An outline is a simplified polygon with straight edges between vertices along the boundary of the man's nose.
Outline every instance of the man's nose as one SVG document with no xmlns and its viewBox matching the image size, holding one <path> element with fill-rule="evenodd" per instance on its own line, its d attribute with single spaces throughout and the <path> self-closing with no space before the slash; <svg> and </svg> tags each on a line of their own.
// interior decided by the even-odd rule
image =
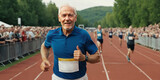
<svg viewBox="0 0 160 80">
<path fill-rule="evenodd" d="M 69 16 L 66 16 L 65 19 L 68 20 L 69 20 Z"/>
</svg>

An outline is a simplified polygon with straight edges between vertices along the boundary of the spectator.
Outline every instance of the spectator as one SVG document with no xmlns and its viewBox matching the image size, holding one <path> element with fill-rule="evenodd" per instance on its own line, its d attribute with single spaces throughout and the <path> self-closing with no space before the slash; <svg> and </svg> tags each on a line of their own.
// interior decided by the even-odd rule
<svg viewBox="0 0 160 80">
<path fill-rule="evenodd" d="M 0 45 L 1 45 L 5 44 L 5 40 L 2 36 L 2 29 L 0 29 Z"/>
<path fill-rule="evenodd" d="M 33 40 L 35 37 L 34 33 L 32 31 L 34 30 L 30 28 L 27 28 L 27 33 L 26 31 L 27 37 L 29 40 Z"/>
<path fill-rule="evenodd" d="M 22 42 L 21 36 L 20 35 L 18 29 L 15 29 L 13 35 L 13 41 L 18 42 Z"/>
<path fill-rule="evenodd" d="M 27 41 L 27 37 L 26 30 L 28 28 L 23 28 L 21 32 L 22 40 L 23 41 Z"/>
</svg>

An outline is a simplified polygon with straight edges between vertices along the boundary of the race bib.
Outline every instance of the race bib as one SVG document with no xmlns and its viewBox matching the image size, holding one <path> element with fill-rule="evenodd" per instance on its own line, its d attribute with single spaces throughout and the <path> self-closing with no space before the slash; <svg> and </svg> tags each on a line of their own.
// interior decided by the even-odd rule
<svg viewBox="0 0 160 80">
<path fill-rule="evenodd" d="M 100 37 L 102 35 L 100 33 L 96 35 Z"/>
<path fill-rule="evenodd" d="M 72 58 L 68 59 L 62 58 L 58 58 L 59 67 L 59 71 L 65 73 L 71 73 L 79 71 L 79 61 L 77 61 Z"/>
<path fill-rule="evenodd" d="M 129 40 L 133 40 L 133 37 L 131 36 L 129 36 Z"/>
<path fill-rule="evenodd" d="M 109 33 L 110 37 L 112 34 L 113 33 Z"/>
<path fill-rule="evenodd" d="M 119 34 L 122 35 L 122 33 Z"/>
</svg>

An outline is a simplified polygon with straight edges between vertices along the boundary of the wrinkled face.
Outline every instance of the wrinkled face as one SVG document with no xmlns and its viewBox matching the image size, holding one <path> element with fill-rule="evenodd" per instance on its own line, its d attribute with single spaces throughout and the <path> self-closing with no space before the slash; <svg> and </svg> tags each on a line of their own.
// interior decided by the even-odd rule
<svg viewBox="0 0 160 80">
<path fill-rule="evenodd" d="M 74 9 L 68 6 L 64 6 L 66 7 L 62 7 L 60 10 L 60 12 L 58 16 L 59 20 L 59 21 L 61 24 L 63 29 L 68 30 L 72 29 L 72 26 L 73 28 L 77 19 L 77 15 L 74 13 Z"/>
</svg>

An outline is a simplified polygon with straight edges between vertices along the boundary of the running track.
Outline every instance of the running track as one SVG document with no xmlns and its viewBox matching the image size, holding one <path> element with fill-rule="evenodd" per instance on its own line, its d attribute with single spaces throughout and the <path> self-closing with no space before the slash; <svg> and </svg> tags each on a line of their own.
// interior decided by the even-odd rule
<svg viewBox="0 0 160 80">
<path fill-rule="evenodd" d="M 94 64 L 89 64 L 89 62 L 87 66 L 88 68 L 87 72 L 88 74 L 89 80 L 160 80 L 160 53 L 147 48 L 136 44 L 135 51 L 131 56 L 131 61 L 129 64 L 126 59 L 126 55 L 127 51 L 126 42 L 123 41 L 123 43 L 122 47 L 119 46 L 119 42 L 117 37 L 115 35 L 113 38 L 113 43 L 111 46 L 108 37 L 107 35 L 104 39 L 104 42 L 103 47 L 104 45 L 103 51 L 101 57 L 101 62 Z M 0 72 L 0 80 L 51 80 L 52 70 L 52 68 L 48 72 L 42 72 L 39 67 L 41 62 L 41 58 L 40 54 L 38 54 L 33 57 L 18 64 L 5 70 Z M 53 62 L 53 55 L 51 52 L 49 59 L 51 63 L 52 62 Z M 93 38 L 93 34 L 91 32 L 90 34 L 92 38 L 94 42 L 95 40 L 95 38 Z M 52 66 L 53 68 L 53 63 L 52 64 Z"/>
</svg>

